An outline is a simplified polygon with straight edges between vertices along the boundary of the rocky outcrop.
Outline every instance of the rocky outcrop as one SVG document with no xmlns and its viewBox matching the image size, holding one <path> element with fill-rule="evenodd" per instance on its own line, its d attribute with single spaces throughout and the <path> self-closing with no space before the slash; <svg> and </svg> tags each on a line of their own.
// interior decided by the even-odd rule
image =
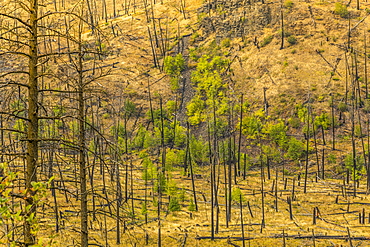
<svg viewBox="0 0 370 247">
<path fill-rule="evenodd" d="M 205 3 L 198 11 L 198 15 L 200 19 L 200 27 L 206 36 L 212 33 L 216 33 L 216 37 L 228 37 L 232 38 L 237 37 L 242 37 L 253 33 L 278 22 L 280 17 L 278 11 L 273 11 L 275 4 L 269 3 L 269 4 L 258 1 L 234 0 L 223 1 L 217 0 L 213 0 Z"/>
</svg>

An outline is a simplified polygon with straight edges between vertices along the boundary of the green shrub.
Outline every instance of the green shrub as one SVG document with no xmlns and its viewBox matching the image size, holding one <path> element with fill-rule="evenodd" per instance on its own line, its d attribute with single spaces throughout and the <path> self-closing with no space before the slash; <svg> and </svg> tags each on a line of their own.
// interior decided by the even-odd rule
<svg viewBox="0 0 370 247">
<path fill-rule="evenodd" d="M 177 198 L 173 196 L 171 196 L 170 198 L 169 207 L 168 205 L 168 210 L 171 212 L 180 211 L 181 209 L 181 207 L 179 203 Z"/>
<path fill-rule="evenodd" d="M 364 102 L 363 111 L 366 113 L 370 113 L 370 100 L 369 99 L 365 99 Z"/>
<path fill-rule="evenodd" d="M 353 153 L 348 153 L 350 154 L 347 154 L 344 160 L 344 161 L 346 168 L 350 170 L 352 174 L 351 178 L 352 176 L 352 179 L 354 174 L 356 179 L 356 180 L 360 178 L 361 174 L 363 174 L 365 169 L 363 156 L 361 155 L 357 155 L 355 161 L 356 159 L 356 169 L 354 169 L 354 164 Z"/>
<path fill-rule="evenodd" d="M 331 153 L 332 154 L 329 154 L 327 159 L 328 161 L 328 163 L 333 164 L 337 163 L 336 162 L 336 156 L 335 155 Z"/>
<path fill-rule="evenodd" d="M 268 135 L 269 139 L 270 139 L 275 143 L 281 146 L 282 146 L 286 143 L 287 139 L 287 135 L 286 133 L 288 129 L 284 122 L 281 119 L 279 122 L 275 124 L 270 122 L 266 124 L 265 125 L 263 128 L 263 132 Z"/>
<path fill-rule="evenodd" d="M 314 124 L 316 128 L 322 128 L 326 130 L 328 129 L 331 123 L 331 122 L 327 113 L 323 113 L 320 115 L 315 117 Z"/>
<path fill-rule="evenodd" d="M 209 153 L 208 142 L 204 141 L 201 136 L 197 139 L 195 136 L 191 136 L 190 141 L 190 146 L 192 158 L 192 161 L 196 163 L 197 164 L 204 164 L 208 162 L 209 162 Z"/>
<path fill-rule="evenodd" d="M 181 53 L 180 53 L 173 57 L 169 56 L 165 57 L 164 62 L 164 70 L 170 77 L 170 85 L 172 90 L 178 90 L 180 85 L 179 86 L 179 81 L 181 73 L 185 68 L 185 61 Z"/>
<path fill-rule="evenodd" d="M 245 200 L 245 198 L 244 198 L 242 193 L 240 189 L 241 188 L 236 187 L 235 189 L 235 186 L 232 190 L 232 194 L 231 195 L 232 201 L 239 203 L 240 203 L 240 196 L 242 200 L 243 203 Z"/>
<path fill-rule="evenodd" d="M 295 117 L 291 118 L 289 118 L 288 121 L 289 126 L 291 126 L 291 127 L 296 129 L 299 128 L 301 123 L 299 118 Z"/>
<path fill-rule="evenodd" d="M 342 112 L 344 112 L 348 111 L 348 107 L 346 103 L 344 102 L 340 102 L 338 105 L 338 110 Z"/>
<path fill-rule="evenodd" d="M 355 137 L 361 138 L 359 137 L 364 137 L 365 135 L 363 132 L 363 131 L 360 125 L 356 124 L 354 129 L 354 133 Z"/>
<path fill-rule="evenodd" d="M 343 18 L 348 18 L 349 16 L 349 12 L 346 5 L 345 5 L 341 3 L 337 2 L 335 5 L 334 14 L 338 15 Z"/>
<path fill-rule="evenodd" d="M 284 6 L 285 8 L 290 10 L 293 6 L 294 4 L 291 0 L 287 0 L 284 2 Z"/>
<path fill-rule="evenodd" d="M 298 160 L 304 156 L 305 150 L 304 144 L 300 141 L 293 137 L 289 140 L 288 145 L 288 149 L 286 155 L 286 157 L 291 159 L 294 160 Z"/>
<path fill-rule="evenodd" d="M 167 170 L 171 170 L 174 166 L 178 166 L 183 164 L 184 162 L 185 156 L 185 152 L 184 150 L 168 149 L 166 155 L 166 168 Z"/>
<path fill-rule="evenodd" d="M 204 120 L 206 117 L 204 113 L 205 103 L 199 96 L 197 96 L 193 98 L 192 99 L 188 104 L 187 107 L 187 115 L 189 116 L 188 120 L 191 125 L 195 125 L 199 124 L 204 121 Z"/>
<path fill-rule="evenodd" d="M 271 43 L 273 39 L 273 37 L 274 36 L 270 35 L 266 37 L 265 37 L 261 43 L 261 45 L 260 43 L 261 47 L 264 47 Z"/>
<path fill-rule="evenodd" d="M 230 47 L 231 43 L 231 40 L 228 38 L 226 38 L 221 41 L 221 46 L 226 48 Z"/>
<path fill-rule="evenodd" d="M 287 40 L 289 44 L 293 45 L 297 43 L 297 41 L 296 37 L 295 37 L 291 35 L 291 36 L 288 37 Z"/>
<path fill-rule="evenodd" d="M 194 202 L 192 198 L 190 201 L 189 207 L 188 205 L 188 210 L 192 212 L 195 211 L 196 211 L 196 204 L 195 206 Z"/>
<path fill-rule="evenodd" d="M 141 213 L 142 215 L 146 215 L 148 212 L 147 208 L 146 203 L 144 203 L 142 204 Z"/>
</svg>

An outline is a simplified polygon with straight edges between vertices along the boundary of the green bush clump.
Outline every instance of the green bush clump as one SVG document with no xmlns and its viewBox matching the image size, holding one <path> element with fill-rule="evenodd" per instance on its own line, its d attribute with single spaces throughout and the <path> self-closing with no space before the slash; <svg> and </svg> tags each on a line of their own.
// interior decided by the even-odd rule
<svg viewBox="0 0 370 247">
<path fill-rule="evenodd" d="M 270 35 L 266 37 L 265 37 L 261 43 L 261 45 L 260 43 L 261 47 L 264 47 L 271 43 L 273 39 L 273 37 L 274 36 Z"/>
<path fill-rule="evenodd" d="M 187 114 L 189 118 L 188 120 L 191 125 L 196 125 L 206 120 L 207 114 L 205 110 L 209 107 L 213 107 L 216 109 L 217 113 L 221 115 L 228 111 L 229 107 L 227 103 L 226 93 L 225 93 L 227 86 L 223 80 L 222 75 L 228 67 L 230 61 L 219 56 L 209 57 L 211 56 L 204 55 L 199 60 L 195 71 L 192 72 L 191 80 L 196 87 L 196 95 L 192 99 L 187 106 Z"/>
<path fill-rule="evenodd" d="M 334 14 L 338 15 L 343 18 L 348 18 L 349 16 L 349 12 L 346 5 L 344 5 L 341 3 L 337 2 L 335 5 Z"/>
<path fill-rule="evenodd" d="M 288 145 L 288 149 L 286 155 L 286 157 L 296 161 L 303 157 L 303 156 L 305 153 L 305 149 L 304 144 L 300 141 L 293 137 L 289 140 Z"/>
<path fill-rule="evenodd" d="M 231 40 L 228 38 L 226 38 L 221 41 L 221 46 L 226 48 L 230 47 L 231 43 Z"/>
<path fill-rule="evenodd" d="M 179 89 L 180 86 L 179 83 L 181 73 L 185 68 L 185 61 L 181 53 L 180 53 L 173 57 L 169 56 L 165 57 L 164 62 L 164 70 L 170 77 L 170 83 L 171 89 L 175 91 Z"/>
<path fill-rule="evenodd" d="M 350 154 L 347 154 L 344 160 L 345 166 L 345 167 L 351 171 L 351 177 L 355 177 L 356 180 L 358 180 L 361 176 L 363 174 L 366 172 L 364 164 L 364 161 L 363 156 L 359 155 L 357 155 L 355 159 L 354 159 L 353 153 L 348 153 Z M 356 164 L 356 168 L 354 165 L 354 160 L 355 160 Z"/>
<path fill-rule="evenodd" d="M 175 197 L 171 197 L 170 200 L 168 208 L 170 212 L 171 210 L 171 212 L 180 211 L 181 209 L 181 207 L 177 198 Z"/>
<path fill-rule="evenodd" d="M 290 10 L 293 6 L 294 4 L 291 0 L 287 0 L 284 2 L 284 6 L 285 8 Z"/>
<path fill-rule="evenodd" d="M 348 107 L 346 103 L 344 102 L 340 102 L 338 105 L 338 110 L 342 112 L 344 112 L 348 111 Z"/>
<path fill-rule="evenodd" d="M 295 36 L 292 35 L 288 37 L 287 40 L 289 44 L 293 45 L 297 43 L 297 40 Z"/>
<path fill-rule="evenodd" d="M 233 188 L 231 196 L 232 197 L 232 201 L 238 203 L 240 203 L 240 197 L 243 203 L 245 201 L 245 199 L 242 193 L 240 188 Z"/>
</svg>

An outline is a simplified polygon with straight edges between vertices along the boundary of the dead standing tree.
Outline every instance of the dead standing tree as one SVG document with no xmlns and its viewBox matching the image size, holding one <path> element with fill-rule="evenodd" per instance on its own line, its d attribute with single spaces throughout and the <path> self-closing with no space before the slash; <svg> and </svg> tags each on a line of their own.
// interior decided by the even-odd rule
<svg viewBox="0 0 370 247">
<path fill-rule="evenodd" d="M 99 68 L 86 68 L 83 61 L 86 54 L 82 45 L 82 23 L 86 23 L 81 13 L 44 11 L 45 6 L 39 4 L 38 0 L 31 1 L 12 1 L 6 2 L 0 12 L 1 19 L 0 36 L 1 48 L 0 57 L 12 61 L 16 61 L 18 65 L 1 71 L 0 82 L 3 89 L 11 95 L 18 89 L 20 96 L 23 92 L 26 96 L 21 101 L 24 109 L 13 112 L 2 104 L 1 115 L 14 120 L 9 122 L 18 122 L 23 126 L 21 130 L 8 127 L 2 129 L 2 139 L 6 136 L 3 132 L 8 131 L 12 133 L 16 132 L 22 135 L 22 139 L 26 144 L 25 150 L 18 148 L 19 153 L 23 152 L 26 156 L 25 163 L 25 192 L 26 190 L 24 213 L 23 242 L 25 246 L 35 245 L 36 241 L 36 234 L 32 228 L 32 222 L 28 218 L 36 215 L 36 205 L 33 199 L 37 192 L 33 188 L 33 184 L 37 182 L 39 173 L 38 168 L 42 166 L 39 144 L 45 141 L 63 141 L 59 138 L 46 139 L 40 133 L 40 121 L 53 120 L 58 120 L 61 116 L 50 116 L 44 104 L 45 100 L 44 93 L 51 93 L 47 96 L 52 102 L 53 94 L 63 93 L 63 90 L 52 89 L 52 85 L 55 75 L 45 68 L 56 65 L 51 62 L 62 57 L 66 60 L 74 61 L 78 87 L 74 94 L 79 96 L 79 115 L 75 117 L 79 123 L 79 139 L 77 147 L 80 152 L 81 189 L 82 201 L 81 205 L 82 219 L 82 245 L 87 247 L 87 201 L 85 197 L 86 193 L 86 160 L 85 103 L 84 91 L 86 86 L 103 74 L 99 73 L 86 81 L 86 73 L 99 71 Z M 74 21 L 80 24 L 76 37 L 66 28 L 53 25 L 51 20 L 63 16 L 73 16 Z M 70 42 L 75 44 L 74 49 L 70 49 Z M 4 143 L 13 143 L 9 137 Z M 62 52 L 61 46 L 69 47 Z M 51 45 L 58 40 L 58 46 Z M 99 50 L 94 52 L 98 54 Z"/>
<path fill-rule="evenodd" d="M 38 33 L 40 28 L 39 24 L 41 17 L 39 15 L 39 4 L 37 0 L 33 0 L 25 3 L 18 1 L 14 3 L 8 2 L 2 9 L 0 13 L 3 22 L 9 25 L 3 25 L 0 32 L 2 41 L 4 41 L 6 46 L 5 51 L 0 53 L 0 57 L 8 55 L 13 59 L 20 59 L 24 64 L 23 69 L 7 71 L 1 75 L 2 78 L 9 77 L 13 75 L 26 75 L 26 81 L 23 83 L 15 82 L 9 83 L 2 81 L 2 84 L 11 87 L 15 85 L 20 86 L 28 91 L 27 94 L 26 117 L 22 118 L 27 124 L 25 140 L 27 144 L 26 149 L 26 163 L 25 186 L 26 193 L 25 200 L 25 206 L 30 209 L 25 212 L 25 220 L 36 213 L 36 206 L 33 199 L 35 194 L 32 184 L 37 181 L 39 131 L 39 82 L 40 78 L 39 71 L 40 63 L 45 56 L 39 54 L 39 37 Z M 29 246 L 35 244 L 36 237 L 32 232 L 30 221 L 24 220 L 24 245 Z M 9 113 L 2 113 L 6 115 L 21 119 L 19 116 Z M 19 47 L 15 51 L 14 47 Z"/>
</svg>

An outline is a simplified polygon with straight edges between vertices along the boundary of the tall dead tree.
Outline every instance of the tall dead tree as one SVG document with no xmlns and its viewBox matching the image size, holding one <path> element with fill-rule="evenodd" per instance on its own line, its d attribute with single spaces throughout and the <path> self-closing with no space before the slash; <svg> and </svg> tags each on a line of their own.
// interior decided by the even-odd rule
<svg viewBox="0 0 370 247">
<path fill-rule="evenodd" d="M 0 75 L 0 78 L 9 77 L 21 74 L 26 76 L 27 80 L 23 83 L 19 83 L 14 81 L 10 84 L 2 81 L 1 84 L 6 85 L 18 85 L 27 90 L 27 103 L 26 108 L 27 116 L 21 120 L 27 121 L 26 136 L 25 135 L 26 146 L 26 163 L 25 186 L 26 193 L 25 200 L 25 206 L 30 210 L 24 211 L 26 220 L 32 215 L 36 215 L 36 206 L 33 199 L 35 194 L 32 184 L 37 181 L 38 154 L 39 130 L 39 81 L 40 77 L 39 73 L 39 63 L 40 57 L 39 52 L 39 34 L 38 36 L 40 18 L 39 13 L 39 4 L 38 0 L 33 0 L 26 3 L 8 3 L 0 9 L 0 14 L 4 24 L 6 21 L 9 25 L 0 29 L 0 34 L 1 40 L 5 42 L 7 48 L 4 52 L 0 53 L 0 57 L 10 56 L 23 62 L 27 63 L 27 69 L 14 70 L 6 72 Z M 35 244 L 36 238 L 32 231 L 30 221 L 24 220 L 24 245 L 29 246 Z M 18 15 L 16 11 L 12 12 L 18 7 L 23 7 L 23 12 Z M 25 31 L 18 34 L 12 31 L 18 29 Z M 19 48 L 16 50 L 12 50 L 15 45 Z M 17 115 L 13 117 L 20 119 Z"/>
</svg>

